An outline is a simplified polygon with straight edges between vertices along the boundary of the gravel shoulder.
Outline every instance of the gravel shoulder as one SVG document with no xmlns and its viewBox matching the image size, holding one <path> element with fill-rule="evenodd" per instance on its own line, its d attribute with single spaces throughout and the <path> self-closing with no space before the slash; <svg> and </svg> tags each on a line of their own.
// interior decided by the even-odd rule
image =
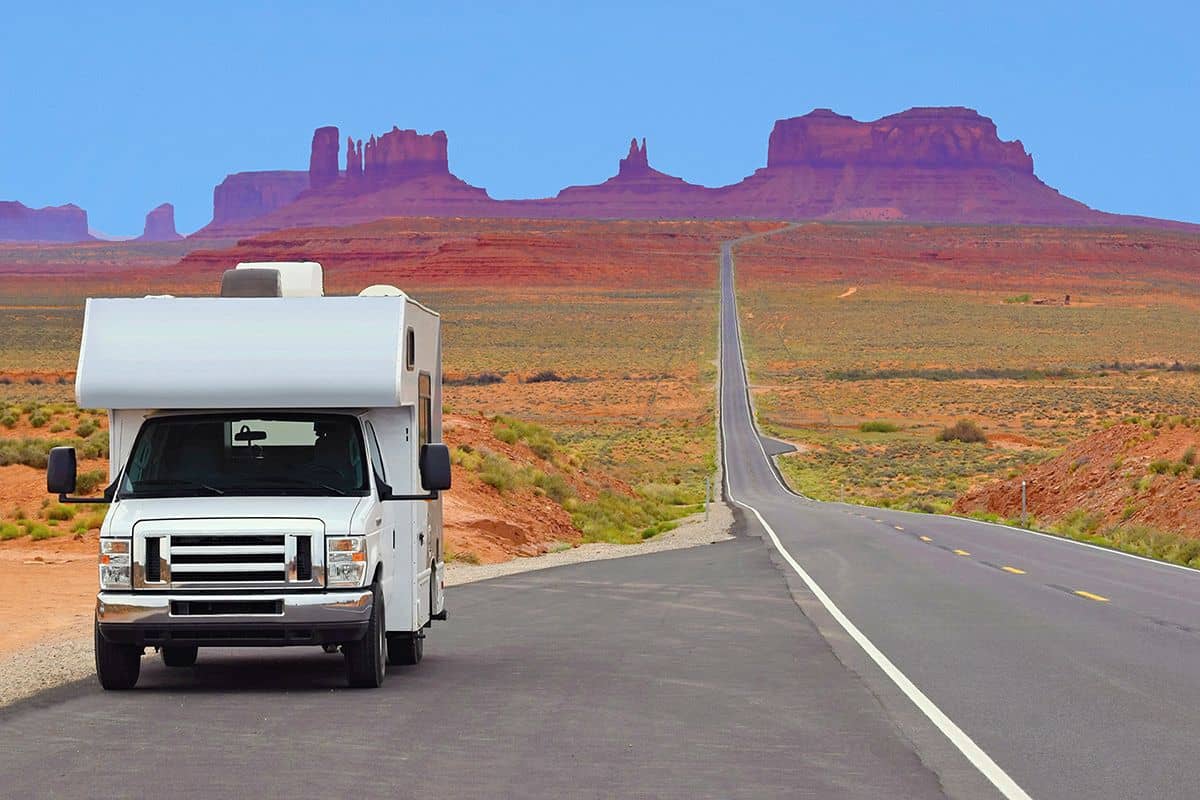
<svg viewBox="0 0 1200 800">
<path fill-rule="evenodd" d="M 628 545 L 596 543 L 583 545 L 569 550 L 494 564 L 475 565 L 455 563 L 447 565 L 447 585 L 454 586 L 512 574 L 590 561 L 628 557 L 707 544 L 731 538 L 732 512 L 722 502 L 713 502 L 707 515 L 698 514 L 683 520 L 677 528 L 644 542 Z M 0 706 L 4 706 L 46 690 L 94 676 L 91 617 L 57 632 L 50 640 L 0 656 Z"/>
</svg>

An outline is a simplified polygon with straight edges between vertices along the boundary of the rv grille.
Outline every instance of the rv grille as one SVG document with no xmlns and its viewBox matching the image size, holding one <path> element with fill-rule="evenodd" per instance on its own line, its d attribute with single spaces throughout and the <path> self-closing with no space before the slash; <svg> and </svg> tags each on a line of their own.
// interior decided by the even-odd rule
<svg viewBox="0 0 1200 800">
<path fill-rule="evenodd" d="M 306 582 L 312 580 L 312 566 L 311 537 L 307 536 L 301 536 L 296 538 L 296 555 L 295 559 L 296 567 L 296 581 Z"/>
<path fill-rule="evenodd" d="M 183 535 L 170 537 L 170 559 L 173 585 L 188 584 L 279 584 L 286 582 L 286 537 L 282 535 L 235 535 Z"/>
<path fill-rule="evenodd" d="M 161 570 L 160 537 L 146 538 L 145 574 L 147 582 L 161 582 Z"/>
</svg>

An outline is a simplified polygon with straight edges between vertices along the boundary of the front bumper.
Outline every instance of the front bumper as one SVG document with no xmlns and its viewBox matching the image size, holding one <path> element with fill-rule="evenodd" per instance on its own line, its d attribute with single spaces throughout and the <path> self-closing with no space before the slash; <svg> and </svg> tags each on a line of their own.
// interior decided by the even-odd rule
<svg viewBox="0 0 1200 800">
<path fill-rule="evenodd" d="M 160 595 L 102 592 L 97 597 L 96 616 L 100 635 L 109 642 L 143 646 L 186 645 L 209 646 L 274 646 L 336 644 L 359 640 L 365 635 L 372 609 L 372 591 L 368 588 L 313 594 L 264 596 L 171 594 Z"/>
</svg>

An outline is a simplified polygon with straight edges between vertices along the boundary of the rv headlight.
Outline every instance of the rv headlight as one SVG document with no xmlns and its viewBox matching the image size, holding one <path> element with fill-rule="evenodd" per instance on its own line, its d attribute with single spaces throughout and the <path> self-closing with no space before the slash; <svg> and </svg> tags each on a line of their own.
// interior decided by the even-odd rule
<svg viewBox="0 0 1200 800">
<path fill-rule="evenodd" d="M 100 539 L 99 566 L 99 581 L 101 590 L 131 589 L 131 552 L 129 539 Z"/>
<path fill-rule="evenodd" d="M 351 536 L 349 537 L 333 537 L 326 540 L 327 548 L 326 567 L 327 585 L 331 587 L 340 586 L 362 586 L 366 568 L 366 547 L 365 538 L 361 536 Z"/>
</svg>

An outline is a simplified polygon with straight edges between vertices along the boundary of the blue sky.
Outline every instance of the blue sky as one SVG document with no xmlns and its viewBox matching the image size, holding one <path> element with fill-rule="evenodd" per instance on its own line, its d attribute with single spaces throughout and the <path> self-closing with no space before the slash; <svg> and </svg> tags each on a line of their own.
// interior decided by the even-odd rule
<svg viewBox="0 0 1200 800">
<path fill-rule="evenodd" d="M 548 196 L 565 185 L 600 181 L 612 174 L 631 136 L 647 136 L 652 165 L 707 186 L 735 182 L 765 163 L 767 138 L 774 120 L 826 106 L 866 121 L 916 105 L 966 105 L 994 118 L 1004 139 L 1019 138 L 1033 155 L 1038 176 L 1062 192 L 1103 210 L 1200 221 L 1200 15 L 1189 3 L 976 3 L 949 3 L 690 3 L 242 3 L 143 4 L 27 3 L 0 15 L 0 197 L 38 206 L 74 202 L 88 209 L 92 227 L 113 234 L 139 234 L 145 212 L 164 200 L 175 203 L 180 231 L 192 231 L 210 220 L 212 189 L 228 172 L 306 167 L 312 128 L 331 123 L 358 137 L 400 126 L 449 132 L 451 171 L 500 198 Z"/>
</svg>

